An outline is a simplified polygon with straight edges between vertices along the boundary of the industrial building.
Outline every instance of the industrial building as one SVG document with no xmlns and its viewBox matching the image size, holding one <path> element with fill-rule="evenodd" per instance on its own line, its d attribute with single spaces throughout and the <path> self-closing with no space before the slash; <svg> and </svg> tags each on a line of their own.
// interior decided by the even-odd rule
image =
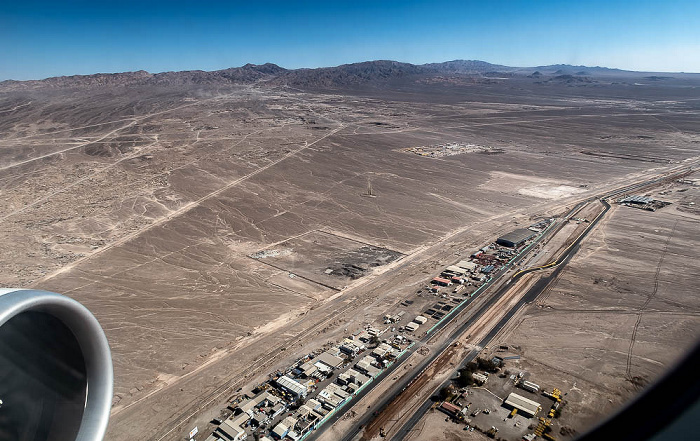
<svg viewBox="0 0 700 441">
<path fill-rule="evenodd" d="M 316 374 L 318 370 L 315 365 L 311 361 L 307 361 L 298 368 L 299 372 L 299 375 L 302 375 L 308 378 L 313 376 Z"/>
<path fill-rule="evenodd" d="M 321 404 L 319 401 L 312 398 L 313 399 L 308 400 L 305 405 L 313 411 L 319 411 L 321 408 Z"/>
<path fill-rule="evenodd" d="M 534 401 L 526 398 L 520 395 L 511 392 L 504 402 L 505 405 L 511 408 L 517 409 L 518 411 L 531 417 L 534 417 L 541 409 L 541 404 Z"/>
<path fill-rule="evenodd" d="M 255 397 L 239 404 L 238 407 L 242 412 L 246 413 L 251 417 L 256 407 L 264 407 L 273 406 L 279 403 L 282 400 L 266 391 L 259 394 Z"/>
<path fill-rule="evenodd" d="M 393 349 L 389 344 L 385 343 L 381 343 L 379 346 L 372 351 L 372 355 L 379 358 L 382 358 L 387 357 L 392 355 Z"/>
<path fill-rule="evenodd" d="M 340 367 L 345 362 L 342 358 L 335 356 L 328 352 L 324 352 L 319 355 L 316 359 L 316 361 L 324 364 L 333 369 Z M 353 352 L 356 356 L 357 351 Z"/>
<path fill-rule="evenodd" d="M 471 272 L 475 271 L 478 266 L 476 263 L 470 261 L 464 260 L 462 260 L 455 265 L 467 271 Z"/>
<path fill-rule="evenodd" d="M 620 199 L 619 202 L 622 203 L 637 204 L 641 205 L 648 204 L 654 201 L 654 199 L 650 197 L 640 196 L 631 196 Z"/>
<path fill-rule="evenodd" d="M 316 351 L 298 359 L 286 369 L 278 371 L 271 379 L 255 387 L 262 392 L 252 397 L 245 395 L 243 399 L 232 402 L 229 407 L 235 414 L 224 421 L 216 419 L 218 426 L 206 441 L 240 441 L 251 439 L 251 432 L 256 439 L 271 441 L 271 439 L 299 441 L 321 424 L 328 415 L 350 400 L 365 385 L 372 382 L 395 358 L 402 354 L 401 349 L 413 341 L 400 334 L 391 336 L 371 349 L 371 354 L 366 355 L 354 364 L 354 368 L 345 368 L 336 378 L 331 372 L 349 364 L 358 353 L 366 350 L 366 344 L 388 331 L 367 326 L 354 334 L 355 338 L 347 338 L 340 344 L 331 347 L 324 352 Z M 394 316 L 386 316 L 398 321 L 406 315 L 406 311 L 400 311 Z M 419 314 L 414 320 L 425 324 L 429 319 Z M 411 322 L 409 328 L 418 329 L 419 323 Z M 314 398 L 302 402 L 313 392 Z M 320 382 L 327 384 L 322 390 Z M 291 413 L 284 415 L 288 408 Z M 406 306 L 414 302 L 407 301 Z"/>
<path fill-rule="evenodd" d="M 457 417 L 462 414 L 461 413 L 461 408 L 451 403 L 445 401 L 440 404 L 439 409 L 447 414 L 452 417 Z"/>
<path fill-rule="evenodd" d="M 503 246 L 510 247 L 516 247 L 535 236 L 536 233 L 527 229 L 517 229 L 513 231 L 502 236 L 497 239 L 496 243 Z"/>
<path fill-rule="evenodd" d="M 348 355 L 352 357 L 356 356 L 361 350 L 360 346 L 356 345 L 354 341 L 349 339 L 345 339 L 344 343 L 339 347 L 341 352 Z"/>
<path fill-rule="evenodd" d="M 640 196 L 629 196 L 619 200 L 619 203 L 626 206 L 634 207 L 642 209 L 649 211 L 655 211 L 668 205 L 670 205 L 670 202 L 667 202 L 656 200 L 650 197 Z"/>
<path fill-rule="evenodd" d="M 449 280 L 443 278 L 437 277 L 436 277 L 431 280 L 432 285 L 433 284 L 443 286 L 448 286 L 452 285 L 452 282 Z"/>
<path fill-rule="evenodd" d="M 244 413 L 234 418 L 232 416 L 221 423 L 215 433 L 223 437 L 224 439 L 232 441 L 241 441 L 247 439 L 247 434 L 243 426 L 246 425 L 250 417 L 248 414 Z"/>
<path fill-rule="evenodd" d="M 281 376 L 275 381 L 278 386 L 283 390 L 291 394 L 297 398 L 305 398 L 307 393 L 307 388 L 303 385 L 296 381 L 286 376 Z"/>
<path fill-rule="evenodd" d="M 369 355 L 364 357 L 354 365 L 358 372 L 359 371 L 362 372 L 371 378 L 375 377 L 381 370 L 376 367 L 372 365 L 377 362 L 375 360 L 372 356 Z"/>
<path fill-rule="evenodd" d="M 488 377 L 486 375 L 479 373 L 474 373 L 473 372 L 472 377 L 478 384 L 483 384 L 487 382 L 488 381 Z"/>
<path fill-rule="evenodd" d="M 322 390 L 319 393 L 317 397 L 320 403 L 328 410 L 332 410 L 336 408 L 347 399 L 350 397 L 350 393 L 343 390 L 338 384 L 331 383 Z"/>
<path fill-rule="evenodd" d="M 343 385 L 352 384 L 363 385 L 369 381 L 369 377 L 351 368 L 345 372 L 340 374 L 337 379 L 338 384 Z"/>
<path fill-rule="evenodd" d="M 520 385 L 521 388 L 530 392 L 534 393 L 538 393 L 540 389 L 539 385 L 536 384 L 529 381 L 523 381 Z"/>
<path fill-rule="evenodd" d="M 275 438 L 282 439 L 287 436 L 288 433 L 293 429 L 297 422 L 296 418 L 289 416 L 282 421 L 283 422 L 278 423 L 272 431 L 272 433 Z"/>
<path fill-rule="evenodd" d="M 462 275 L 466 274 L 467 270 L 458 266 L 454 265 L 452 265 L 445 268 L 444 272 L 453 274 L 458 275 Z"/>
<path fill-rule="evenodd" d="M 414 322 L 411 322 L 406 325 L 405 324 L 405 329 L 409 331 L 410 332 L 414 332 L 418 329 L 420 325 L 419 324 Z"/>
</svg>

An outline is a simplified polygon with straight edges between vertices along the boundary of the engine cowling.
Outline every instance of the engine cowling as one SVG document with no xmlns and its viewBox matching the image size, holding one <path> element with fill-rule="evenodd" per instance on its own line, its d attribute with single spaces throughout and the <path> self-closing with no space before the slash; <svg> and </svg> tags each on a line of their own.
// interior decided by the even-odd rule
<svg viewBox="0 0 700 441">
<path fill-rule="evenodd" d="M 113 392 L 113 369 L 109 346 L 103 330 L 93 315 L 77 301 L 52 292 L 34 290 L 0 289 L 0 401 L 0 439 L 46 441 L 94 441 L 103 439 L 109 418 Z"/>
</svg>

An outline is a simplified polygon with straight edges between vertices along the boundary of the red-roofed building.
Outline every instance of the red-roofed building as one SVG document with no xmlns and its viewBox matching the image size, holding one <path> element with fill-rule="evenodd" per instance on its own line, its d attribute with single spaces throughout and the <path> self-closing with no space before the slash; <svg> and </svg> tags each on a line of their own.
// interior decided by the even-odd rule
<svg viewBox="0 0 700 441">
<path fill-rule="evenodd" d="M 456 416 L 460 414 L 461 408 L 451 403 L 447 402 L 443 402 L 440 406 L 440 410 L 452 416 Z"/>
<path fill-rule="evenodd" d="M 431 282 L 432 284 L 436 284 L 442 286 L 448 286 L 452 285 L 452 282 L 450 280 L 438 277 L 434 277 Z"/>
</svg>

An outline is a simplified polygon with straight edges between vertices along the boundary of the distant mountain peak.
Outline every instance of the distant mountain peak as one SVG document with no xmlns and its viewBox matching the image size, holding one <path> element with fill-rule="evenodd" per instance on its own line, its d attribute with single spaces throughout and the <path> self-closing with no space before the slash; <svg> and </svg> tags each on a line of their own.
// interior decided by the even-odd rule
<svg viewBox="0 0 700 441">
<path fill-rule="evenodd" d="M 434 70 L 443 72 L 466 73 L 481 73 L 499 71 L 511 71 L 516 69 L 514 68 L 490 63 L 478 60 L 454 60 L 440 63 L 432 63 L 421 65 L 424 67 Z"/>
</svg>

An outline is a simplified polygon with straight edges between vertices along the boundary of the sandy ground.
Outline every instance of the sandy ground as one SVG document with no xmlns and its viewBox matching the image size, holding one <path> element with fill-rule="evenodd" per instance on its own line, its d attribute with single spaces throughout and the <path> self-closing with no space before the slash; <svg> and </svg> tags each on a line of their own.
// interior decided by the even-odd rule
<svg viewBox="0 0 700 441">
<path fill-rule="evenodd" d="M 472 90 L 432 93 L 319 94 L 245 87 L 210 90 L 153 89 L 40 94 L 31 92 L 0 96 L 15 103 L 0 123 L 0 285 L 49 289 L 66 294 L 89 306 L 105 329 L 115 358 L 115 399 L 108 439 L 158 439 L 197 421 L 202 410 L 221 405 L 236 390 L 303 351 L 304 345 L 364 321 L 348 313 L 360 309 L 369 317 L 380 315 L 389 301 L 410 295 L 432 270 L 498 235 L 611 185 L 670 166 L 626 157 L 583 154 L 590 146 L 627 155 L 658 156 L 660 146 L 674 165 L 697 157 L 697 114 L 690 99 L 660 113 L 654 96 L 621 98 L 615 104 L 577 97 L 574 89 L 536 98 L 526 91 L 491 89 L 486 96 Z M 273 268 L 248 256 L 273 245 L 319 229 L 405 254 L 402 259 L 355 281 L 337 280 L 340 292 L 309 280 L 290 280 L 287 267 Z M 398 152 L 403 147 L 462 141 L 490 147 L 499 154 L 469 153 L 434 159 Z M 634 374 L 652 376 L 654 353 L 630 360 Z M 655 313 L 643 312 L 636 341 L 650 340 L 647 320 Z M 305 267 L 307 271 L 321 270 L 334 257 L 332 248 L 322 261 Z M 689 229 L 688 212 L 680 212 L 679 233 Z M 370 179 L 376 198 L 363 197 Z M 597 288 L 619 283 L 602 277 Z M 650 310 L 667 295 L 662 293 L 649 303 Z M 668 260 L 682 269 L 691 263 Z M 668 302 L 684 303 L 669 293 Z M 507 101 L 529 101 L 528 107 Z"/>
<path fill-rule="evenodd" d="M 700 336 L 700 313 L 695 284 L 688 275 L 698 273 L 697 240 L 698 215 L 684 212 L 682 202 L 688 203 L 700 195 L 699 188 L 675 183 L 658 189 L 650 194 L 656 198 L 672 202 L 671 206 L 653 213 L 617 205 L 584 244 L 579 252 L 548 291 L 520 315 L 509 328 L 500 335 L 499 344 L 510 345 L 512 350 L 524 357 L 511 367 L 530 372 L 534 382 L 547 389 L 557 387 L 566 393 L 567 405 L 558 424 L 574 428 L 579 433 L 591 424 L 609 415 L 622 403 L 630 399 L 672 365 Z"/>
<path fill-rule="evenodd" d="M 409 441 L 433 441 L 437 439 L 442 439 L 452 441 L 484 441 L 492 439 L 477 430 L 471 431 L 465 431 L 463 423 L 456 423 L 452 420 L 447 418 L 447 415 L 437 410 L 431 410 L 408 437 Z"/>
</svg>

